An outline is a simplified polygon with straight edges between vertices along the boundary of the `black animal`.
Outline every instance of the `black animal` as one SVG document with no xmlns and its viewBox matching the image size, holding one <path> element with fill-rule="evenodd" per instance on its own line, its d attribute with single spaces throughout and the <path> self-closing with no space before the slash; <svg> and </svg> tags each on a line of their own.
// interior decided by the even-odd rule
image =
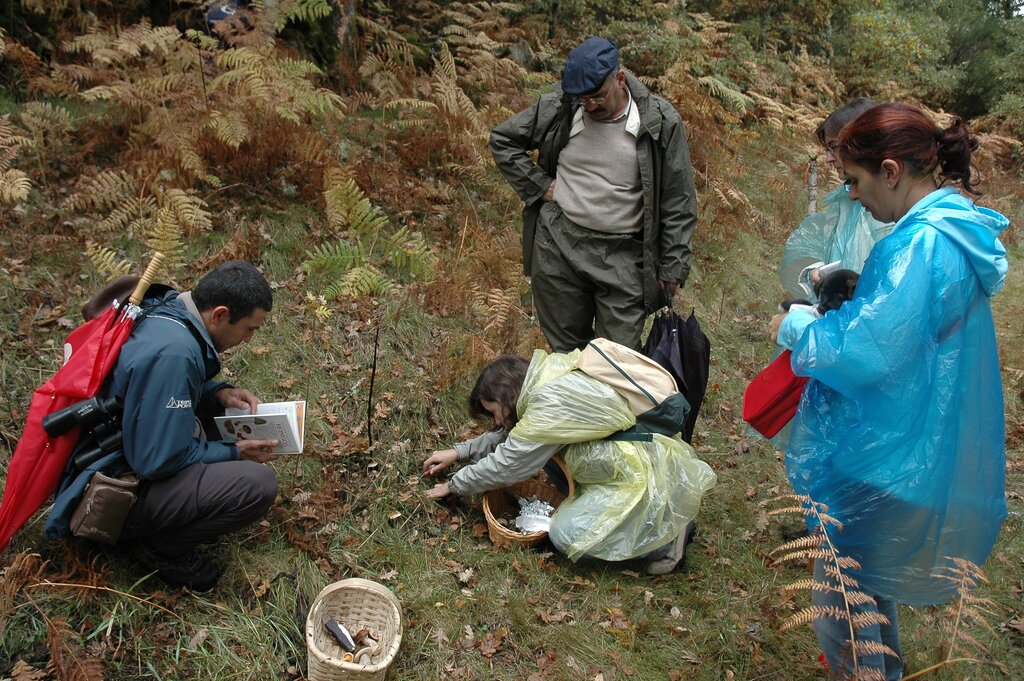
<svg viewBox="0 0 1024 681">
<path fill-rule="evenodd" d="M 818 299 L 818 310 L 823 315 L 828 311 L 837 309 L 845 302 L 852 299 L 859 277 L 858 273 L 848 269 L 841 269 L 833 272 L 820 279 L 815 285 L 814 292 Z"/>
</svg>

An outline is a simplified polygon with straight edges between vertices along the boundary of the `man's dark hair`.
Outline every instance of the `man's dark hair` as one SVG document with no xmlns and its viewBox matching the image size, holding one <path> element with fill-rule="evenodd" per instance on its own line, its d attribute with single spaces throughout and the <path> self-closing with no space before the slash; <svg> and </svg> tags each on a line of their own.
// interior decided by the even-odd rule
<svg viewBox="0 0 1024 681">
<path fill-rule="evenodd" d="M 226 306 L 230 312 L 228 321 L 232 324 L 251 315 L 256 308 L 269 312 L 272 307 L 272 291 L 264 276 L 250 263 L 242 261 L 228 261 L 220 265 L 203 277 L 192 292 L 193 301 L 200 313 L 218 306 Z"/>
</svg>

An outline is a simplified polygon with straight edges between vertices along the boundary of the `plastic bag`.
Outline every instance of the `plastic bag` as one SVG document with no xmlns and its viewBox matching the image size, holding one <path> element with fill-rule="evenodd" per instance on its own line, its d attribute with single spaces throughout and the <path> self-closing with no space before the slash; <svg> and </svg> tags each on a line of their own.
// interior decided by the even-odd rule
<svg viewBox="0 0 1024 681">
<path fill-rule="evenodd" d="M 859 202 L 849 199 L 847 187 L 840 185 L 822 199 L 823 210 L 806 217 L 787 239 L 779 274 L 781 283 L 794 298 L 805 298 L 806 294 L 798 283 L 799 274 L 805 268 L 817 262 L 829 263 L 839 261 L 842 268 L 860 272 L 875 243 L 891 231 L 893 225 L 876 221 Z"/>
<path fill-rule="evenodd" d="M 566 465 L 577 485 L 577 493 L 561 504 L 552 517 L 549 537 L 558 549 L 575 561 L 585 555 L 605 560 L 616 561 L 639 557 L 672 541 L 696 515 L 704 493 L 716 484 L 716 476 L 708 465 L 696 457 L 691 447 L 679 438 L 654 434 L 652 441 L 601 441 L 575 444 L 567 448 L 564 454 Z"/>
</svg>

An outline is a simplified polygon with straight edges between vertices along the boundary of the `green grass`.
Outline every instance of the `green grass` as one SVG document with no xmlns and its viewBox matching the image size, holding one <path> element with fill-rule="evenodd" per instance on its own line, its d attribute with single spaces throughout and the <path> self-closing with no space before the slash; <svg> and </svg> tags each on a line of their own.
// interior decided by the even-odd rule
<svg viewBox="0 0 1024 681">
<path fill-rule="evenodd" d="M 778 624 L 806 602 L 805 594 L 791 600 L 778 589 L 806 571 L 769 566 L 765 555 L 781 542 L 779 522 L 759 528 L 760 513 L 771 499 L 788 491 L 782 465 L 769 443 L 750 436 L 740 418 L 741 390 L 771 354 L 766 324 L 783 292 L 774 275 L 785 236 L 802 215 L 801 144 L 767 129 L 734 139 L 737 154 L 719 160 L 716 178 L 744 193 L 753 209 L 730 207 L 703 196 L 693 274 L 678 303 L 681 312 L 693 306 L 714 347 L 710 386 L 693 445 L 719 476 L 698 514 L 700 529 L 683 569 L 660 579 L 643 576 L 641 563 L 570 562 L 548 548 L 498 551 L 480 531 L 483 516 L 474 498 L 437 504 L 424 499 L 418 463 L 433 449 L 448 446 L 477 428 L 466 417 L 464 398 L 488 349 L 508 348 L 526 355 L 544 342 L 527 318 L 516 318 L 502 334 L 484 332 L 485 318 L 465 305 L 469 286 L 521 288 L 517 275 L 516 210 L 506 195 L 470 185 L 453 194 L 461 199 L 433 224 L 425 206 L 419 218 L 439 244 L 441 283 L 411 284 L 380 298 L 332 301 L 332 317 L 317 320 L 305 299 L 311 283 L 299 272 L 318 213 L 299 202 L 268 213 L 273 242 L 261 243 L 262 264 L 276 287 L 272 319 L 253 342 L 228 354 L 224 374 L 267 399 L 305 398 L 310 408 L 305 455 L 275 462 L 281 498 L 262 524 L 228 538 L 210 551 L 227 572 L 216 590 L 205 597 L 168 589 L 142 577 L 124 554 L 76 543 L 46 543 L 37 518 L 15 539 L 2 564 L 21 551 L 35 551 L 50 561 L 46 579 L 107 587 L 112 591 L 42 587 L 16 594 L 0 647 L 0 675 L 21 659 L 41 669 L 49 658 L 46 621 L 65 617 L 75 645 L 101 658 L 112 679 L 286 679 L 305 667 L 304 612 L 321 587 L 354 575 L 388 584 L 403 604 L 404 640 L 390 676 L 394 679 L 595 679 L 667 679 L 822 679 L 810 629 L 779 633 Z M 47 230 L 27 219 L 1 231 L 0 308 L 4 402 L 0 407 L 0 432 L 8 449 L 17 441 L 30 392 L 54 369 L 65 329 L 57 322 L 33 325 L 24 320 L 42 306 L 64 306 L 70 320 L 98 281 L 85 262 L 43 238 Z M 1022 612 L 1024 480 L 1021 323 L 1024 313 L 1024 271 L 1017 267 L 994 304 L 1003 359 L 1009 439 L 1009 517 L 987 570 L 990 581 L 979 594 L 993 600 L 992 630 L 974 632 L 1014 677 L 1024 672 L 1024 636 L 997 626 Z M 934 661 L 944 638 L 930 609 L 901 609 L 904 646 L 910 671 Z M 190 247 L 188 261 L 210 256 L 233 231 L 228 222 Z M 245 196 L 225 194 L 222 207 L 241 215 L 259 215 Z M 378 334 L 371 445 L 367 436 L 368 384 Z M 997 678 L 993 668 L 939 673 L 932 678 Z M 493 655 L 485 656 L 478 644 L 489 636 L 502 638 Z M 1010 204 L 1010 184 L 992 189 L 994 201 Z M 178 277 L 187 286 L 203 273 L 194 264 Z M 1014 245 L 1010 263 L 1020 262 L 1021 247 Z M 176 616 L 127 595 L 147 598 Z"/>
</svg>

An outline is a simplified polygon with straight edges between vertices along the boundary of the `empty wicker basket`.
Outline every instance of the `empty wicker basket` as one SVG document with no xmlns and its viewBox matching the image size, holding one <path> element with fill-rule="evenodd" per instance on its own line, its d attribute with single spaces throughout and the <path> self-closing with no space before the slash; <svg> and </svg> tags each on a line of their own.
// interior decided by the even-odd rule
<svg viewBox="0 0 1024 681">
<path fill-rule="evenodd" d="M 520 546 L 529 547 L 537 545 L 547 537 L 548 532 L 542 531 L 525 534 L 501 524 L 498 519 L 516 515 L 518 504 L 518 498 L 530 498 L 534 497 L 547 502 L 556 508 L 567 498 L 573 494 L 575 488 L 574 483 L 563 460 L 558 455 L 551 459 L 560 467 L 568 483 L 569 495 L 562 494 L 548 479 L 535 478 L 514 484 L 507 488 L 489 491 L 484 494 L 482 504 L 490 539 L 496 545 L 502 547 Z"/>
<path fill-rule="evenodd" d="M 308 677 L 309 681 L 383 680 L 398 651 L 402 636 L 401 605 L 391 591 L 381 584 L 366 579 L 350 578 L 330 584 L 319 593 L 309 611 L 306 624 L 306 637 L 308 652 Z M 343 625 L 353 634 L 365 627 L 371 629 L 378 637 L 379 652 L 363 663 L 347 662 L 342 659 L 345 651 L 324 626 L 325 621 L 332 618 Z"/>
</svg>

